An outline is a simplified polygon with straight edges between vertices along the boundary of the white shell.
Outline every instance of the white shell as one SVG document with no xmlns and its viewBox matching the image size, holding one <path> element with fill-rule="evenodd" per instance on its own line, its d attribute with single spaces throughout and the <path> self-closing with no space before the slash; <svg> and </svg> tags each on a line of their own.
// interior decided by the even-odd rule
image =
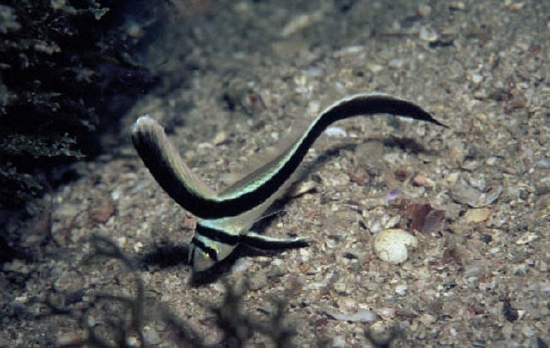
<svg viewBox="0 0 550 348">
<path fill-rule="evenodd" d="M 408 257 L 408 252 L 407 248 L 416 248 L 418 244 L 418 241 L 416 237 L 404 230 L 400 229 L 387 229 L 376 234 L 374 241 L 374 249 L 377 255 L 381 260 L 395 264 L 404 263 Z"/>
</svg>

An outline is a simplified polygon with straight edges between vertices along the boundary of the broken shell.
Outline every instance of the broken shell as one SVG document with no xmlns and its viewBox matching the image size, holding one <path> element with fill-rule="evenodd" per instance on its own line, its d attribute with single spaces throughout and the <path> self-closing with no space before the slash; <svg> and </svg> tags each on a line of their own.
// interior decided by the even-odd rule
<svg viewBox="0 0 550 348">
<path fill-rule="evenodd" d="M 404 263 L 408 257 L 408 247 L 412 248 L 416 248 L 418 244 L 418 241 L 416 237 L 404 230 L 400 229 L 388 229 L 380 232 L 375 236 L 374 243 L 374 249 L 377 255 L 381 260 L 395 264 Z"/>
<path fill-rule="evenodd" d="M 468 205 L 473 208 L 480 208 L 492 204 L 500 195 L 503 191 L 503 187 L 500 185 L 491 185 L 486 188 L 484 193 L 473 187 L 464 180 L 461 179 L 456 181 L 450 190 L 450 196 L 455 202 Z"/>
<path fill-rule="evenodd" d="M 521 245 L 530 243 L 530 242 L 538 239 L 540 237 L 536 234 L 530 232 L 523 235 L 515 242 L 517 245 Z"/>
<path fill-rule="evenodd" d="M 343 313 L 335 311 L 327 307 L 324 311 L 329 316 L 334 319 L 342 321 L 355 322 L 371 322 L 376 319 L 376 315 L 372 312 L 370 310 L 366 309 L 359 308 L 356 313 L 349 313 L 345 312 Z"/>
</svg>

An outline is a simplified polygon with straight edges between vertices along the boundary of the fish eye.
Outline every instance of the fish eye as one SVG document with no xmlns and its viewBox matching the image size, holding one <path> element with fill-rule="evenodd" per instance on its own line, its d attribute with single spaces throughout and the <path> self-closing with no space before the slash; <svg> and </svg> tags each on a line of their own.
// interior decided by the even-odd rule
<svg viewBox="0 0 550 348">
<path fill-rule="evenodd" d="M 205 252 L 198 247 L 194 247 L 191 254 L 192 260 L 191 264 L 194 272 L 200 272 L 205 271 L 213 266 L 217 262 L 208 254 L 210 253 Z"/>
</svg>

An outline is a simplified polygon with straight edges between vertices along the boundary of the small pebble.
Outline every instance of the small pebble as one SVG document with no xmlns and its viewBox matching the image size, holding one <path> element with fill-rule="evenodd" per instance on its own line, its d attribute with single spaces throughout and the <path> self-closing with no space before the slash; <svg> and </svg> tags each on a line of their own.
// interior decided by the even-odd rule
<svg viewBox="0 0 550 348">
<path fill-rule="evenodd" d="M 434 186 L 435 184 L 432 180 L 428 179 L 426 173 L 422 172 L 418 173 L 413 177 L 413 183 L 419 186 L 430 188 Z"/>
<path fill-rule="evenodd" d="M 156 330 L 152 328 L 148 327 L 146 327 L 144 335 L 144 339 L 148 346 L 149 345 L 157 345 L 162 342 Z"/>
<path fill-rule="evenodd" d="M 396 288 L 394 289 L 396 293 L 397 294 L 401 296 L 405 296 L 408 288 L 407 284 L 400 284 L 394 287 Z"/>
<path fill-rule="evenodd" d="M 333 342 L 332 347 L 346 347 L 345 338 L 341 336 L 336 336 L 333 338 Z"/>
<path fill-rule="evenodd" d="M 288 37 L 309 27 L 315 23 L 320 21 L 323 17 L 323 11 L 320 10 L 313 13 L 298 15 L 294 17 L 286 24 L 281 33 L 282 37 Z"/>
<path fill-rule="evenodd" d="M 310 181 L 302 182 L 292 187 L 290 191 L 288 192 L 286 196 L 290 198 L 293 198 L 301 196 L 307 193 L 312 192 L 316 189 L 318 185 L 317 182 L 316 182 L 312 180 L 308 180 Z"/>
<path fill-rule="evenodd" d="M 464 220 L 469 223 L 470 222 L 478 223 L 487 220 L 492 213 L 492 209 L 486 208 L 479 208 L 475 209 L 470 209 L 466 212 L 464 216 Z"/>
<path fill-rule="evenodd" d="M 27 265 L 22 261 L 18 259 L 14 259 L 11 263 L 4 263 L 3 267 L 3 271 L 6 272 L 12 271 L 13 272 L 17 272 L 25 274 L 29 274 L 29 269 Z"/>
<path fill-rule="evenodd" d="M 249 289 L 253 291 L 259 290 L 267 285 L 267 278 L 266 274 L 262 272 L 258 272 L 249 277 Z"/>
<path fill-rule="evenodd" d="M 374 248 L 377 255 L 381 260 L 395 264 L 399 264 L 405 262 L 408 258 L 408 248 L 416 248 L 418 244 L 418 241 L 416 237 L 404 230 L 400 229 L 388 229 L 382 231 L 377 234 L 374 240 Z"/>
<path fill-rule="evenodd" d="M 419 34 L 419 38 L 424 41 L 431 43 L 437 41 L 438 37 L 438 35 L 436 31 L 431 27 L 427 26 L 423 26 L 420 30 Z"/>
<path fill-rule="evenodd" d="M 455 1 L 457 2 L 451 2 L 453 3 L 449 4 L 449 8 L 453 10 L 463 10 L 465 9 L 465 5 L 464 2 L 460 1 Z"/>
<path fill-rule="evenodd" d="M 115 207 L 114 202 L 110 199 L 106 199 L 101 202 L 92 208 L 91 217 L 95 222 L 100 223 L 105 223 L 113 215 L 115 211 Z"/>
<path fill-rule="evenodd" d="M 521 11 L 525 5 L 525 3 L 523 2 L 517 2 L 519 3 L 514 3 L 509 6 L 510 10 L 513 11 Z"/>
<path fill-rule="evenodd" d="M 424 4 L 420 4 L 417 9 L 417 14 L 422 17 L 424 18 L 428 17 L 431 13 L 432 12 L 432 8 L 428 5 Z"/>
<path fill-rule="evenodd" d="M 399 69 L 403 67 L 404 63 L 404 61 L 403 59 L 393 58 L 395 59 L 391 59 L 388 64 L 391 68 Z"/>
<path fill-rule="evenodd" d="M 221 131 L 216 134 L 213 141 L 214 145 L 219 145 L 223 143 L 227 140 L 227 135 L 225 132 Z"/>
<path fill-rule="evenodd" d="M 348 135 L 346 131 L 342 127 L 334 126 L 329 126 L 325 131 L 325 133 L 330 137 L 347 137 Z"/>
<path fill-rule="evenodd" d="M 470 75 L 470 82 L 471 80 L 474 84 L 478 84 L 483 81 L 484 78 L 483 75 L 477 72 L 475 72 Z"/>
<path fill-rule="evenodd" d="M 344 283 L 339 282 L 334 284 L 334 289 L 341 295 L 346 295 L 347 293 L 346 288 L 346 284 Z"/>
<path fill-rule="evenodd" d="M 377 73 L 383 70 L 385 68 L 382 65 L 373 63 L 369 63 L 371 64 L 367 64 L 367 68 L 370 72 L 375 73 Z"/>
</svg>

